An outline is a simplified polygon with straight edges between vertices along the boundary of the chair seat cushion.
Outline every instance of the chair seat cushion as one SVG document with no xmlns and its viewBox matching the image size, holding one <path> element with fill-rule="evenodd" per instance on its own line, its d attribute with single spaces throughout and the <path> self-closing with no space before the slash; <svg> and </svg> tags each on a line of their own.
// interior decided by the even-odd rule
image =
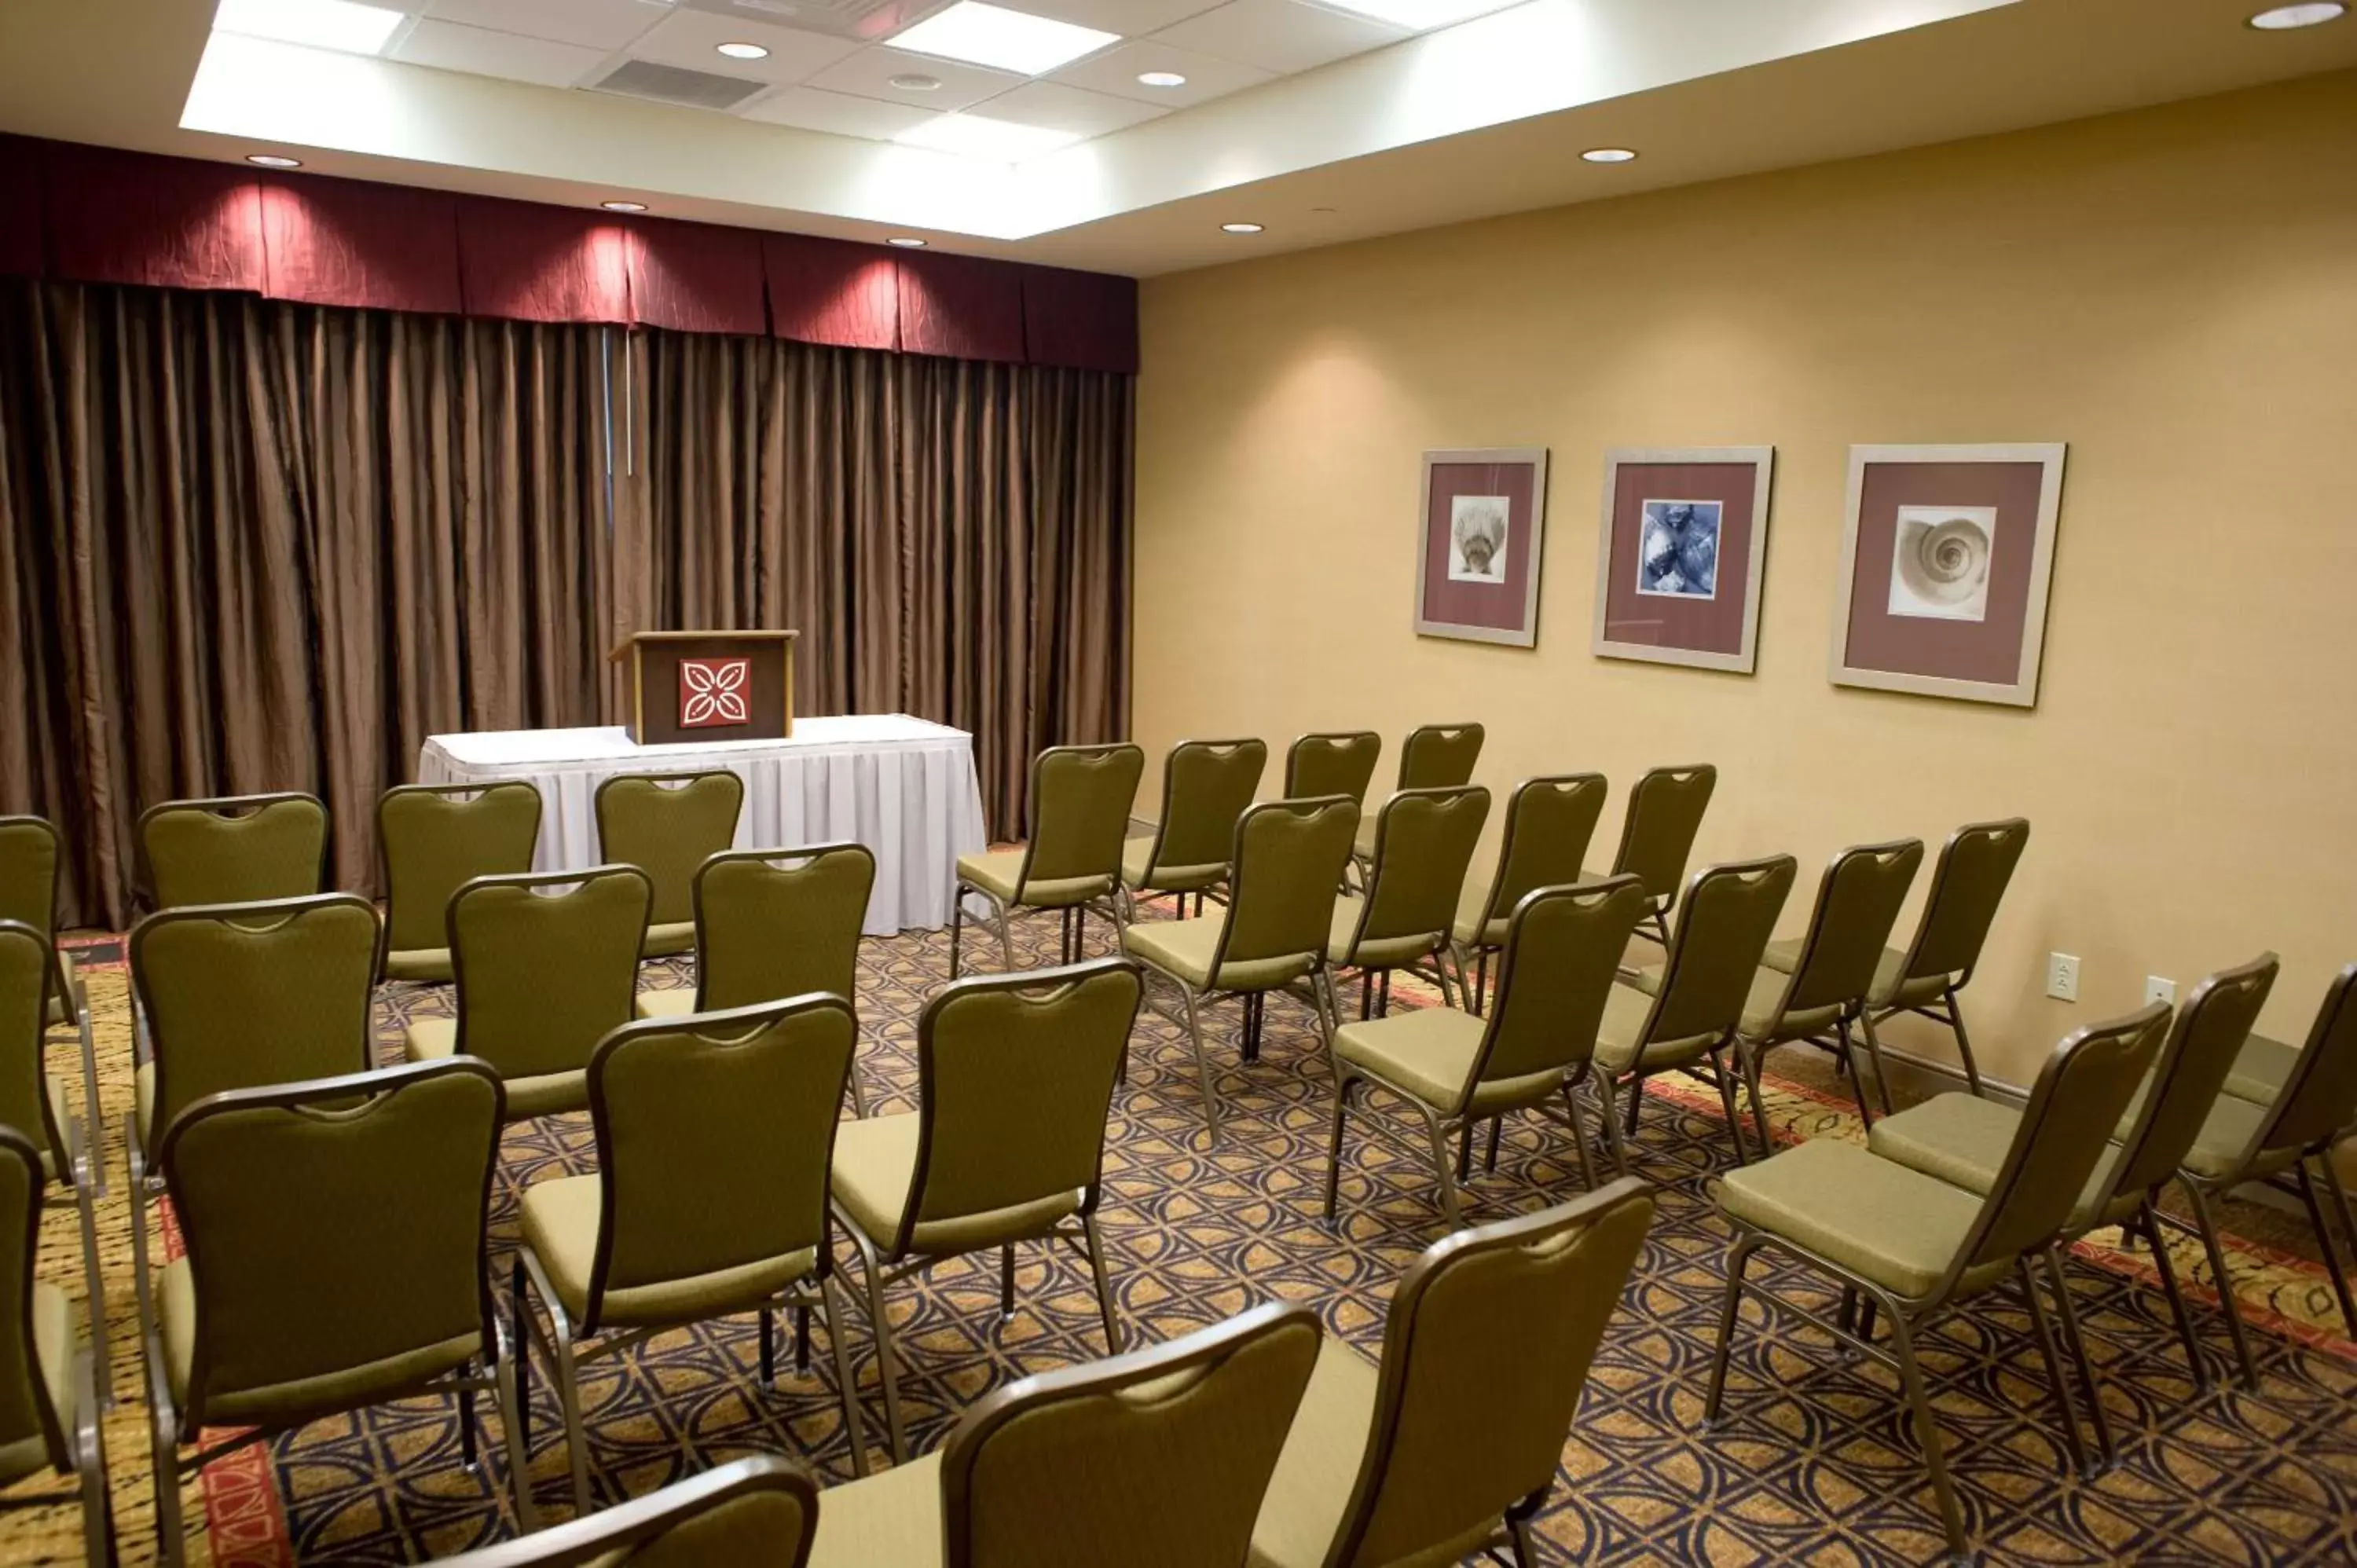
<svg viewBox="0 0 2357 1568">
<path fill-rule="evenodd" d="M 445 983 L 452 982 L 455 976 L 450 950 L 446 948 L 389 950 L 385 956 L 382 977 L 389 981 Z"/>
<path fill-rule="evenodd" d="M 135 1073 L 135 1115 L 141 1147 L 145 1151 L 151 1165 L 158 1152 L 152 1124 L 156 1103 L 156 1066 L 152 1059 L 138 1066 Z"/>
<path fill-rule="evenodd" d="M 1763 966 L 1755 972 L 1738 1026 L 1738 1034 L 1756 1043 L 1773 1044 L 1813 1037 L 1833 1027 L 1839 1015 L 1839 1007 L 1807 1008 L 1782 1017 L 1779 1012 L 1791 979 L 1791 972 Z M 1649 995 L 1658 995 L 1665 965 L 1657 963 L 1640 968 L 1628 982 Z"/>
<path fill-rule="evenodd" d="M 1981 1197 L 1992 1190 L 2021 1122 L 2018 1111 L 1961 1091 L 1944 1093 L 1874 1124 L 1867 1144 L 1871 1153 Z M 2073 1236 L 2104 1223 L 2114 1223 L 2136 1208 L 2136 1195 L 2131 1194 L 2121 1203 L 2114 1203 L 2111 1189 L 2126 1150 L 2114 1143 L 2097 1162 L 2063 1230 Z"/>
<path fill-rule="evenodd" d="M 1322 1568 L 1350 1502 L 1372 1424 L 1379 1383 L 1377 1367 L 1337 1336 L 1322 1339 L 1311 1374 L 1282 1449 L 1253 1533 L 1249 1563 L 1252 1568 Z"/>
<path fill-rule="evenodd" d="M 849 1483 L 825 1488 L 807 1568 L 863 1568 L 888 1564 L 892 1568 L 939 1568 L 945 1562 L 939 1453 L 931 1454 Z"/>
<path fill-rule="evenodd" d="M 2264 1152 L 2243 1167 L 2243 1156 L 2271 1109 L 2239 1097 L 2222 1094 L 2212 1106 L 2183 1165 L 2185 1169 L 2212 1181 L 2261 1179 L 2290 1168 L 2298 1161 L 2299 1150 L 2287 1148 Z"/>
<path fill-rule="evenodd" d="M 1027 852 L 1018 849 L 958 856 L 956 864 L 957 878 L 967 886 L 987 893 L 1005 907 L 1020 903 L 1033 907 L 1058 908 L 1084 902 L 1110 891 L 1110 878 L 1102 875 L 1050 880 L 1033 880 L 1017 894 Z"/>
<path fill-rule="evenodd" d="M 1224 963 L 1216 988 L 1209 973 L 1227 915 L 1224 910 L 1216 915 L 1185 919 L 1140 921 L 1126 926 L 1122 941 L 1126 953 L 1196 990 L 1256 991 L 1285 984 L 1311 972 L 1318 959 L 1312 954 Z"/>
<path fill-rule="evenodd" d="M 2298 1047 L 2255 1035 L 2247 1037 L 2232 1066 L 2223 1085 L 2224 1093 L 2258 1105 L 2271 1106 L 2287 1082 L 2298 1054 Z"/>
<path fill-rule="evenodd" d="M 693 988 L 676 987 L 640 991 L 636 997 L 636 1016 L 641 1019 L 670 1018 L 690 1015 L 694 1010 L 695 993 Z"/>
<path fill-rule="evenodd" d="M 523 1078 L 503 1078 L 506 1120 L 510 1122 L 584 1110 L 588 1106 L 587 1072 L 584 1069 Z M 454 1018 L 430 1017 L 414 1020 L 404 1028 L 404 1046 L 405 1059 L 414 1062 L 446 1058 L 456 1053 L 457 1027 Z"/>
<path fill-rule="evenodd" d="M 1727 1214 L 1905 1297 L 1921 1300 L 1935 1289 L 1975 1222 L 1983 1200 L 1972 1192 L 1878 1156 L 1853 1144 L 1824 1136 L 1785 1149 L 1767 1160 L 1730 1170 L 1722 1178 L 1717 1197 Z"/>
<path fill-rule="evenodd" d="M 815 1249 L 804 1249 L 791 1255 L 676 1280 L 607 1289 L 597 1320 L 601 1328 L 684 1323 L 755 1309 L 810 1273 L 816 1261 Z M 522 1235 L 542 1264 L 550 1283 L 577 1329 L 589 1317 L 589 1295 L 600 1228 L 602 1196 L 600 1176 L 586 1176 L 542 1180 L 528 1187 L 521 1205 Z"/>
<path fill-rule="evenodd" d="M 1511 911 L 1484 924 L 1482 918 L 1487 911 L 1491 885 L 1488 881 L 1476 882 L 1469 879 L 1463 889 L 1451 932 L 1451 940 L 1458 945 L 1468 948 L 1500 948 L 1505 944 L 1511 922 Z"/>
<path fill-rule="evenodd" d="M 1598 1030 L 1595 1059 L 1601 1068 L 1617 1074 L 1638 1070 L 1649 1072 L 1689 1065 L 1707 1055 L 1718 1037 L 1707 1034 L 1677 1040 L 1656 1040 L 1639 1047 L 1654 999 L 1638 988 L 1617 979 L 1609 989 Z"/>
<path fill-rule="evenodd" d="M 1373 969 L 1402 967 L 1431 954 L 1445 940 L 1445 933 L 1435 931 L 1361 940 L 1354 950 L 1353 939 L 1367 902 L 1350 894 L 1337 897 L 1330 922 L 1327 956 L 1330 963 Z"/>
<path fill-rule="evenodd" d="M 1225 880 L 1229 868 L 1224 862 L 1208 865 L 1180 866 L 1166 864 L 1155 868 L 1150 884 L 1147 877 L 1148 862 L 1157 841 L 1150 837 L 1125 840 L 1123 859 L 1123 881 L 1133 890 L 1167 892 L 1191 891 L 1211 887 Z"/>
<path fill-rule="evenodd" d="M 1456 1109 L 1480 1047 L 1486 1026 L 1483 1020 L 1452 1008 L 1428 1006 L 1344 1025 L 1334 1036 L 1334 1052 L 1342 1060 L 1370 1071 L 1387 1083 L 1446 1112 Z"/>
<path fill-rule="evenodd" d="M 33 1350 L 38 1372 L 62 1430 L 70 1436 L 78 1421 L 71 1369 L 77 1350 L 70 1304 L 61 1288 L 37 1279 L 32 1285 Z M 53 1466 L 53 1461 L 45 1438 L 38 1434 L 0 1448 L 0 1485 L 5 1485 Z"/>
<path fill-rule="evenodd" d="M 902 1113 L 846 1121 L 838 1128 L 831 1171 L 832 1195 L 837 1205 L 884 1253 L 892 1254 L 914 1178 L 922 1127 L 920 1112 Z M 1077 1189 L 1006 1208 L 922 1221 L 911 1231 L 910 1253 L 944 1255 L 1043 1234 L 1078 1210 L 1083 1195 Z"/>
<path fill-rule="evenodd" d="M 695 951 L 695 923 L 692 920 L 659 923 L 648 926 L 640 950 L 642 958 L 679 956 Z"/>
<path fill-rule="evenodd" d="M 1878 960 L 1867 1001 L 1877 1009 L 1892 1006 L 1921 1006 L 1942 999 L 1949 977 L 1943 975 L 1919 977 L 1901 987 L 1899 979 L 1907 957 L 1900 950 L 1886 948 Z M 1794 938 L 1770 942 L 1763 953 L 1761 961 L 1767 967 L 1789 975 L 1798 967 L 1803 939 Z"/>
<path fill-rule="evenodd" d="M 1381 804 L 1372 810 L 1362 812 L 1353 841 L 1353 855 L 1361 859 L 1372 859 L 1375 850 L 1380 819 Z"/>
</svg>

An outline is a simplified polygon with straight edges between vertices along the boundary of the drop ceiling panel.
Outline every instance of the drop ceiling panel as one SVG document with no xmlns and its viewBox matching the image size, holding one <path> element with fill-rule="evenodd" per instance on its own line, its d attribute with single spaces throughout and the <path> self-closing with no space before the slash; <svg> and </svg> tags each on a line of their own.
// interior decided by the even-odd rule
<svg viewBox="0 0 2357 1568">
<path fill-rule="evenodd" d="M 852 53 L 859 47 L 850 40 L 764 23 L 691 10 L 676 10 L 633 44 L 629 51 L 633 58 L 778 85 L 796 83 Z M 764 59 L 738 59 L 717 53 L 719 45 L 734 42 L 755 44 L 770 51 Z"/>
<path fill-rule="evenodd" d="M 420 8 L 427 16 L 456 23 L 583 46 L 608 52 L 621 48 L 664 17 L 668 8 L 644 0 L 427 0 Z"/>
<path fill-rule="evenodd" d="M 1409 37 L 1405 30 L 1291 0 L 1230 0 L 1229 4 L 1178 23 L 1157 35 L 1159 41 L 1281 74 L 1303 71 Z"/>
<path fill-rule="evenodd" d="M 934 111 L 802 86 L 780 89 L 739 112 L 744 118 L 816 131 L 887 141 L 934 115 Z"/>
<path fill-rule="evenodd" d="M 1014 8 L 1133 38 L 1150 34 L 1178 21 L 1213 8 L 1221 0 L 1018 0 Z"/>
<path fill-rule="evenodd" d="M 427 17 L 420 19 L 391 55 L 406 62 L 555 87 L 570 87 L 592 74 L 607 57 L 606 50 L 482 28 Z"/>
<path fill-rule="evenodd" d="M 1052 72 L 1052 80 L 1158 106 L 1183 108 L 1276 79 L 1272 72 L 1178 48 L 1157 38 L 1126 43 Z M 1187 78 L 1183 84 L 1175 88 L 1151 88 L 1137 81 L 1141 73 L 1171 72 Z"/>
<path fill-rule="evenodd" d="M 756 20 L 869 42 L 888 38 L 950 4 L 952 0 L 679 0 L 684 5 L 718 16 Z M 631 0 L 635 4 L 650 4 L 652 0 Z"/>
<path fill-rule="evenodd" d="M 856 53 L 810 78 L 809 86 L 936 111 L 952 111 L 966 108 L 1024 83 L 1027 77 L 887 48 L 873 48 Z M 890 79 L 898 74 L 933 78 L 942 84 L 931 91 L 914 92 L 891 87 Z"/>
<path fill-rule="evenodd" d="M 984 112 L 993 118 L 1073 133 L 1084 137 L 1100 135 L 1157 117 L 1169 110 L 1051 81 L 1034 81 L 988 102 Z"/>
</svg>

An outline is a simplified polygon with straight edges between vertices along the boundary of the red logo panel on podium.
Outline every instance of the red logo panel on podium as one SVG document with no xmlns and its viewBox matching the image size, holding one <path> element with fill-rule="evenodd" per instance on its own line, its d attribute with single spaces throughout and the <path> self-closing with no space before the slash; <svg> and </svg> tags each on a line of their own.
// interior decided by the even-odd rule
<svg viewBox="0 0 2357 1568">
<path fill-rule="evenodd" d="M 685 729 L 742 725 L 750 723 L 749 693 L 751 667 L 750 658 L 686 658 L 680 660 L 679 728 Z"/>
</svg>

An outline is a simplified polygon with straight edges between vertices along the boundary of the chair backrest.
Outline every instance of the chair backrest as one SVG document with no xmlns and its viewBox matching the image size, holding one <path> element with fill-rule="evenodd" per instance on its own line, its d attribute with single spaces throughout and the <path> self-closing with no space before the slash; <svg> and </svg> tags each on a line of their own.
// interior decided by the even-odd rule
<svg viewBox="0 0 2357 1568">
<path fill-rule="evenodd" d="M 1681 1040 L 1728 1032 L 1738 1025 L 1759 965 L 1796 875 L 1796 861 L 1789 854 L 1779 854 L 1751 861 L 1717 865 L 1696 874 L 1686 891 L 1674 925 L 1662 979 L 1641 1038 L 1646 1042 Z"/>
<path fill-rule="evenodd" d="M 1232 847 L 1236 822 L 1251 804 L 1266 763 L 1266 744 L 1255 737 L 1223 741 L 1185 740 L 1173 746 L 1165 764 L 1161 811 L 1147 870 L 1225 865 Z"/>
<path fill-rule="evenodd" d="M 1491 800 L 1488 789 L 1478 785 L 1404 789 L 1386 801 L 1379 813 L 1370 886 L 1361 905 L 1355 942 L 1429 934 L 1436 946 L 1448 940 L 1471 858 L 1478 844 Z"/>
<path fill-rule="evenodd" d="M 1651 904 L 1639 879 L 1623 875 L 1595 885 L 1546 886 L 1528 893 L 1511 914 L 1496 997 L 1485 1021 L 1484 1036 L 1466 1085 L 1469 1098 L 1476 1086 L 1569 1069 L 1591 1057 L 1606 1004 L 1630 937 Z"/>
<path fill-rule="evenodd" d="M 709 856 L 732 847 L 743 802 L 744 780 L 732 770 L 718 769 L 685 773 L 615 775 L 600 782 L 594 796 L 600 859 L 608 864 L 635 865 L 647 874 L 653 897 L 648 919 L 651 924 L 676 924 L 693 919 L 693 883 L 696 871 Z"/>
<path fill-rule="evenodd" d="M 1946 1283 L 2002 1272 L 2021 1253 L 2046 1243 L 2068 1219 L 2121 1117 L 2160 1047 L 2172 1014 L 2168 1004 L 2156 1003 L 2125 1017 L 2075 1030 L 2050 1053 L 2034 1083 L 2011 1144 L 1982 1208 L 1949 1268 Z"/>
<path fill-rule="evenodd" d="M 1255 804 L 1239 819 L 1232 858 L 1231 895 L 1211 973 L 1215 984 L 1224 965 L 1308 954 L 1323 957 L 1329 934 L 1335 897 L 1353 847 L 1360 813 L 1356 803 L 1340 794 Z"/>
<path fill-rule="evenodd" d="M 537 787 L 519 779 L 483 785 L 403 785 L 385 791 L 377 804 L 379 850 L 386 890 L 385 946 L 392 951 L 440 949 L 447 939 L 447 903 L 458 887 L 477 876 L 530 873 L 544 805 Z"/>
<path fill-rule="evenodd" d="M 1953 974 L 1960 985 L 1975 968 L 1998 905 L 2027 843 L 2030 824 L 2023 818 L 1961 826 L 1947 840 L 1938 859 L 1921 924 L 1908 950 L 1902 979 Z"/>
<path fill-rule="evenodd" d="M 1297 737 L 1288 749 L 1284 783 L 1286 800 L 1317 799 L 1331 795 L 1344 795 L 1355 806 L 1362 807 L 1381 753 L 1381 737 L 1373 731 L 1310 733 Z"/>
<path fill-rule="evenodd" d="M 181 1423 L 184 1434 L 206 1423 L 209 1404 L 388 1363 L 476 1338 L 485 1357 L 494 1353 L 486 1218 L 505 1098 L 500 1082 L 485 1064 L 457 1058 L 296 1084 L 215 1094 L 193 1105 L 165 1132 L 158 1155 L 191 1269 L 194 1353 Z"/>
<path fill-rule="evenodd" d="M 1590 1195 L 1538 1212 L 1457 1232 L 1428 1248 L 1403 1276 L 1388 1311 L 1373 1416 L 1354 1486 L 1326 1561 L 1327 1568 L 1384 1568 L 1461 1540 L 1551 1487 L 1595 1352 L 1637 1261 L 1656 1209 L 1646 1183 L 1625 1176 Z"/>
<path fill-rule="evenodd" d="M 589 1062 L 588 1094 L 597 1147 L 603 1215 L 590 1279 L 587 1331 L 595 1330 L 608 1293 L 739 1270 L 813 1250 L 823 1261 L 826 1248 L 830 1161 L 858 1029 L 849 1003 L 840 995 L 807 994 L 748 1007 L 629 1024 L 607 1036 Z"/>
<path fill-rule="evenodd" d="M 375 908 L 356 895 L 337 893 L 243 904 L 176 906 L 144 918 L 131 933 L 129 957 L 154 1049 L 155 1083 L 152 1130 L 158 1133 L 190 1104 L 210 1094 L 365 1071 L 375 1061 L 371 1009 L 380 931 Z"/>
<path fill-rule="evenodd" d="M 697 870 L 694 888 L 697 939 L 697 1011 L 717 1011 L 823 991 L 856 1002 L 858 947 L 875 879 L 875 854 L 861 843 L 841 843 L 791 849 L 733 851 L 713 855 Z"/>
<path fill-rule="evenodd" d="M 317 894 L 325 885 L 328 817 L 324 802 L 309 793 L 281 792 L 167 801 L 145 810 L 137 820 L 135 837 L 143 881 L 155 908 L 279 900 Z"/>
<path fill-rule="evenodd" d="M 1411 732 L 1403 744 L 1397 786 L 1402 790 L 1461 786 L 1469 783 L 1484 740 L 1484 726 L 1478 723 L 1423 725 Z"/>
<path fill-rule="evenodd" d="M 15 1481 L 37 1469 L 32 1452 L 59 1471 L 70 1471 L 70 1461 L 60 1412 L 55 1408 L 42 1369 L 34 1305 L 44 1173 L 39 1152 L 17 1127 L 0 1125 L 0 1485 Z"/>
<path fill-rule="evenodd" d="M 1652 768 L 1640 779 L 1630 796 L 1612 872 L 1638 875 L 1659 907 L 1676 897 L 1716 780 L 1716 768 L 1708 764 Z"/>
<path fill-rule="evenodd" d="M 1107 1115 L 1143 990 L 1142 971 L 1132 960 L 1107 958 L 1071 966 L 953 982 L 933 996 L 919 1022 L 920 1141 L 917 1163 L 894 1253 L 923 1251 L 944 1228 L 964 1219 L 1002 1213 L 1082 1194 L 1082 1212 L 1095 1208 Z"/>
<path fill-rule="evenodd" d="M 1241 1568 L 1267 1487 L 1318 1356 L 1319 1320 L 1308 1306 L 1269 1304 L 1163 1345 L 1019 1380 L 980 1400 L 959 1422 L 942 1450 L 942 1478 L 946 1568 Z"/>
<path fill-rule="evenodd" d="M 637 967 L 652 897 L 648 874 L 636 865 L 615 865 L 572 872 L 478 878 L 460 887 L 448 903 L 448 940 L 457 988 L 457 1052 L 482 1058 L 504 1078 L 518 1079 L 585 1069 L 598 1042 L 634 1016 Z M 553 894 L 536 891 L 553 886 L 571 889 Z"/>
<path fill-rule="evenodd" d="M 2329 987 L 2307 1040 L 2252 1147 L 2252 1155 L 2272 1150 L 2314 1148 L 2347 1132 L 2357 1119 L 2357 963 L 2341 969 Z"/>
<path fill-rule="evenodd" d="M 18 921 L 31 928 L 46 940 L 54 938 L 56 903 L 61 860 L 60 846 L 56 828 L 44 818 L 27 815 L 0 815 L 0 919 Z"/>
<path fill-rule="evenodd" d="M 0 1127 L 13 1127 L 41 1146 L 58 1154 L 57 1169 L 65 1176 L 60 1131 L 53 1122 L 44 1069 L 47 1008 L 53 972 L 52 950 L 46 938 L 25 921 L 0 918 Z"/>
<path fill-rule="evenodd" d="M 2178 1009 L 2172 1026 L 2158 1053 L 2140 1120 L 2123 1144 L 2125 1154 L 2115 1169 L 2112 1196 L 2148 1192 L 2169 1181 L 2192 1148 L 2266 999 L 2280 968 L 2277 955 L 2268 951 L 2252 961 L 2204 977 Z"/>
<path fill-rule="evenodd" d="M 756 1455 L 737 1459 L 613 1507 L 480 1550 L 437 1561 L 440 1568 L 800 1568 L 808 1561 L 820 1509 L 816 1483 L 803 1467 L 773 1455 Z"/>
<path fill-rule="evenodd" d="M 1482 926 L 1507 917 L 1529 892 L 1539 887 L 1577 883 L 1584 873 L 1585 858 L 1609 789 L 1603 774 L 1586 773 L 1524 779 L 1515 787 L 1509 801 L 1497 869 L 1482 915 Z"/>
<path fill-rule="evenodd" d="M 1032 761 L 1030 802 L 1032 826 L 1017 890 L 1038 883 L 1101 878 L 1108 891 L 1118 882 L 1127 828 L 1144 766 L 1144 750 L 1131 742 L 1104 745 L 1058 746 L 1043 749 Z"/>
<path fill-rule="evenodd" d="M 1853 1010 L 1864 1004 L 1897 918 L 1925 851 L 1921 841 L 1911 839 L 1849 847 L 1839 854 L 1826 867 L 1781 1006 L 1785 1016 L 1832 1010 Z"/>
</svg>

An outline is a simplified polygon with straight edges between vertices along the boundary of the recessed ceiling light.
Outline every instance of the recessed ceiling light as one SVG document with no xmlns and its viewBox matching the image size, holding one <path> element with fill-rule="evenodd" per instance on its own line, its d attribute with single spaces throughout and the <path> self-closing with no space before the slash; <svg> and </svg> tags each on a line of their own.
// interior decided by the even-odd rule
<svg viewBox="0 0 2357 1568">
<path fill-rule="evenodd" d="M 894 247 L 912 249 L 925 248 L 929 242 L 921 238 L 910 236 L 894 236 L 887 239 L 886 243 Z"/>
<path fill-rule="evenodd" d="M 1639 156 L 1635 151 L 1624 148 L 1598 147 L 1586 150 L 1580 155 L 1585 161 L 1599 164 L 1619 164 L 1632 161 Z"/>
<path fill-rule="evenodd" d="M 280 155 L 246 155 L 245 162 L 264 167 L 276 169 L 294 169 L 301 166 L 301 160 Z"/>
<path fill-rule="evenodd" d="M 600 205 L 607 210 L 628 213 L 643 212 L 647 210 L 647 204 L 640 202 L 617 199 L 602 201 Z"/>
<path fill-rule="evenodd" d="M 1188 79 L 1178 72 L 1164 70 L 1152 70 L 1137 74 L 1137 82 L 1149 87 L 1166 89 L 1183 86 Z"/>
<path fill-rule="evenodd" d="M 1447 27 L 1502 7 L 1512 0 L 1329 0 L 1339 8 L 1413 31 L 1426 31 Z"/>
<path fill-rule="evenodd" d="M 1255 222 L 1241 221 L 1232 221 L 1221 224 L 1222 231 L 1233 235 L 1250 235 L 1261 233 L 1265 229 L 1265 225 Z"/>
<path fill-rule="evenodd" d="M 888 78 L 888 85 L 897 90 L 913 92 L 929 92 L 936 91 L 942 85 L 940 78 L 920 73 L 901 73 Z"/>
<path fill-rule="evenodd" d="M 729 59 L 742 60 L 756 60 L 768 58 L 770 52 L 768 48 L 755 43 L 740 41 L 729 41 L 716 46 L 716 52 Z"/>
<path fill-rule="evenodd" d="M 2265 10 L 2249 18 L 2248 26 L 2262 30 L 2289 30 L 2316 26 L 2337 19 L 2347 13 L 2348 5 L 2341 0 L 2316 0 L 2312 3 L 2286 5 Z"/>
<path fill-rule="evenodd" d="M 962 0 L 888 40 L 893 47 L 1030 75 L 1041 74 L 1120 40 L 1119 35 L 1011 10 L 977 0 Z"/>
<path fill-rule="evenodd" d="M 935 114 L 894 137 L 899 143 L 1001 162 L 1014 162 L 1048 152 L 1081 139 L 1081 133 L 1020 124 L 969 113 Z"/>
<path fill-rule="evenodd" d="M 214 29 L 289 43 L 363 54 L 375 54 L 405 18 L 402 11 L 342 0 L 221 0 L 214 19 Z"/>
</svg>

